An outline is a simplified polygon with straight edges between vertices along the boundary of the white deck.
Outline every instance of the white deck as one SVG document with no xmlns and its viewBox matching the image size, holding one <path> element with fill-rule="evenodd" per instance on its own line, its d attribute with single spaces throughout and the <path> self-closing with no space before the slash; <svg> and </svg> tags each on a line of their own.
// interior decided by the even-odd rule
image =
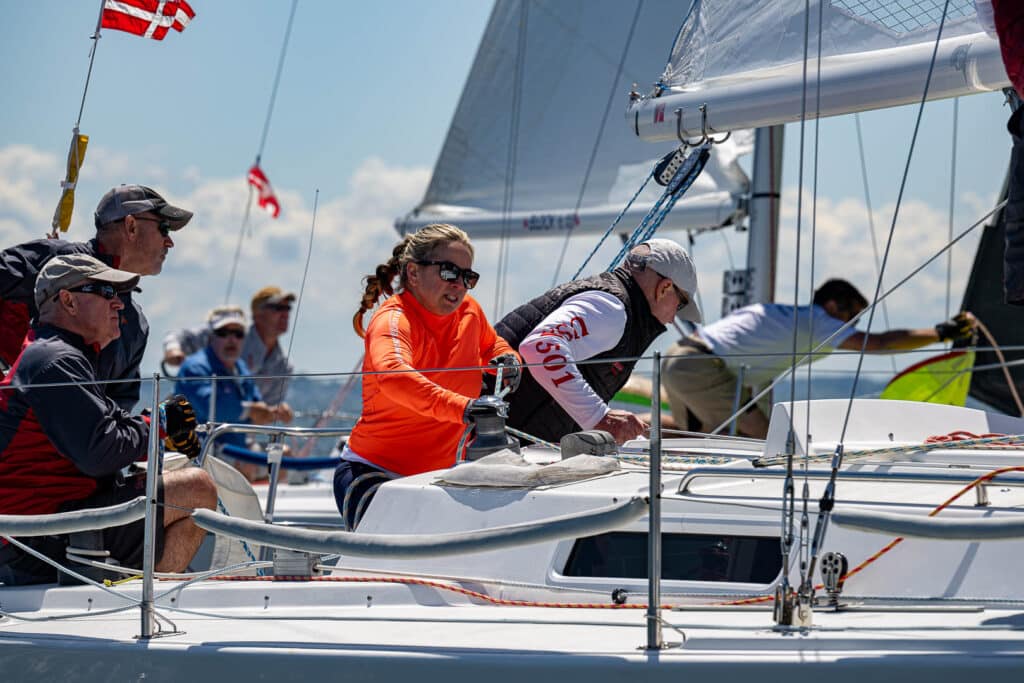
<svg viewBox="0 0 1024 683">
<path fill-rule="evenodd" d="M 404 561 L 341 557 L 333 577 L 299 581 L 204 581 L 170 594 L 176 582 L 157 582 L 158 612 L 182 632 L 141 643 L 139 608 L 103 614 L 141 596 L 141 581 L 112 588 L 114 595 L 94 587 L 33 587 L 0 589 L 0 609 L 32 621 L 0 617 L 0 668 L 10 680 L 301 680 L 392 681 L 408 675 L 418 680 L 565 681 L 683 680 L 688 676 L 714 675 L 717 683 L 761 678 L 820 682 L 823 673 L 832 681 L 897 680 L 958 681 L 979 673 L 995 680 L 1024 680 L 1024 586 L 1015 567 L 1024 565 L 1024 540 L 986 542 L 905 540 L 845 583 L 841 611 L 816 610 L 811 628 L 776 631 L 766 599 L 742 609 L 727 604 L 745 598 L 771 595 L 775 581 L 759 584 L 704 580 L 663 580 L 661 602 L 680 609 L 662 612 L 667 649 L 651 653 L 641 648 L 647 641 L 645 578 L 575 577 L 562 574 L 575 538 L 456 556 Z M 435 472 L 402 479 L 383 485 L 359 528 L 359 534 L 431 534 L 476 530 L 592 510 L 648 493 L 648 471 L 629 465 L 618 472 L 571 483 L 522 490 L 437 486 Z M 711 467 L 696 460 L 692 471 L 664 473 L 662 533 L 755 536 L 777 544 L 781 517 L 782 467 L 751 470 L 749 447 L 684 440 L 666 442 L 666 447 L 734 459 Z M 875 457 L 845 465 L 837 486 L 837 506 L 925 516 L 964 485 L 953 481 L 906 481 L 899 477 L 957 476 L 966 481 L 1002 465 L 1024 466 L 1024 453 L 1015 449 L 965 451 L 945 448 L 924 455 Z M 980 507 L 973 490 L 940 514 L 971 519 L 1017 516 L 1024 507 L 1024 480 L 987 485 L 988 504 Z M 278 497 L 278 518 L 336 518 L 329 484 L 285 488 Z M 843 552 L 853 568 L 893 539 L 832 525 L 822 550 Z M 908 409 L 903 418 L 928 435 L 985 423 L 976 415 L 942 412 L 940 423 L 928 424 L 929 407 Z M 828 462 L 810 465 L 808 519 L 813 530 Z M 874 443 L 885 422 L 859 418 L 851 437 Z M 646 517 L 615 530 L 646 535 Z M 614 589 L 628 591 L 627 608 L 611 608 Z M 797 474 L 797 523 L 802 511 L 802 476 Z M 859 405 L 860 416 L 894 404 Z M 557 608 L 550 604 L 586 603 L 602 608 Z M 448 588 L 484 593 L 490 601 Z M 794 560 L 790 582 L 800 581 Z M 511 607 L 494 601 L 524 601 Z"/>
</svg>

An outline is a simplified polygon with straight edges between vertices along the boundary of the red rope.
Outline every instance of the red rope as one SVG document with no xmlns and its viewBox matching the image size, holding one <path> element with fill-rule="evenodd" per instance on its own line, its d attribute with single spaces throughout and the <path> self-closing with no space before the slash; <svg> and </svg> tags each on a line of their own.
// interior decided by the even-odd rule
<svg viewBox="0 0 1024 683">
<path fill-rule="evenodd" d="M 583 603 L 564 603 L 501 599 L 479 592 L 439 582 L 422 579 L 399 577 L 320 576 L 309 577 L 305 576 L 213 576 L 210 580 L 233 581 L 282 581 L 286 582 L 299 581 L 368 583 L 386 583 L 425 586 L 450 591 L 480 600 L 494 605 L 556 608 L 571 609 L 647 609 L 647 604 Z M 674 605 L 662 604 L 661 609 L 670 610 Z"/>
</svg>

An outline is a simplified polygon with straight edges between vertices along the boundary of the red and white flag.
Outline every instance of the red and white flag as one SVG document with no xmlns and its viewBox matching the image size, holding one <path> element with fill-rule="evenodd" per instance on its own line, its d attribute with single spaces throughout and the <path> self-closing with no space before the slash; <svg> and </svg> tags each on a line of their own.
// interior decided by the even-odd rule
<svg viewBox="0 0 1024 683">
<path fill-rule="evenodd" d="M 105 0 L 102 15 L 102 27 L 123 31 L 161 41 L 171 28 L 181 32 L 195 16 L 195 12 L 185 0 Z"/>
<path fill-rule="evenodd" d="M 280 206 L 269 181 L 259 166 L 254 164 L 250 169 L 248 173 L 248 181 L 256 190 L 258 194 L 258 206 L 268 212 L 273 218 L 277 218 L 280 213 Z"/>
</svg>

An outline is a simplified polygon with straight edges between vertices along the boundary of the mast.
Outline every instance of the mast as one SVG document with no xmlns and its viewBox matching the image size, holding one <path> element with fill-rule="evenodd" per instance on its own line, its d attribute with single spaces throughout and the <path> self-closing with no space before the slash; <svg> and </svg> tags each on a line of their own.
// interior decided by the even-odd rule
<svg viewBox="0 0 1024 683">
<path fill-rule="evenodd" d="M 753 156 L 753 167 L 749 208 L 749 226 L 745 296 L 741 305 L 773 302 L 775 297 L 776 265 L 778 238 L 784 125 L 756 129 Z"/>
</svg>

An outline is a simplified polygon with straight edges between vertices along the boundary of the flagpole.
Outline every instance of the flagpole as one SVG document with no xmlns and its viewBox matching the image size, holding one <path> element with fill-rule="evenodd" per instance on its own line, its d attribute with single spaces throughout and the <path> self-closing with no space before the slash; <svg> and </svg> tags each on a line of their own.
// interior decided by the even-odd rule
<svg viewBox="0 0 1024 683">
<path fill-rule="evenodd" d="M 287 52 L 298 0 L 293 0 L 281 50 L 266 116 L 255 160 L 254 167 L 259 168 L 268 134 L 284 63 Z M 225 304 L 229 302 L 232 292 L 243 243 L 250 217 L 253 194 L 253 187 L 250 183 L 248 199 L 241 227 L 239 231 L 238 240 L 225 295 Z"/>
<path fill-rule="evenodd" d="M 101 32 L 103 12 L 107 0 L 100 0 L 100 8 L 96 26 L 94 33 L 91 38 L 94 41 L 90 51 L 90 57 L 86 80 L 78 114 L 74 128 L 74 132 L 77 134 L 83 113 L 85 101 L 91 77 L 92 70 L 98 42 L 101 37 Z"/>
<path fill-rule="evenodd" d="M 90 50 L 87 74 L 79 109 L 73 129 L 73 134 L 70 154 L 69 167 L 72 163 L 77 170 L 81 167 L 81 161 L 79 154 L 79 144 L 80 126 L 97 48 L 101 33 L 103 14 L 107 0 L 100 0 L 96 27 L 91 38 L 93 42 Z M 69 189 L 73 190 L 76 182 L 71 182 L 68 177 L 61 184 L 62 190 L 51 226 L 51 231 L 47 236 L 52 239 L 56 239 L 61 228 L 60 214 L 65 192 Z"/>
</svg>

